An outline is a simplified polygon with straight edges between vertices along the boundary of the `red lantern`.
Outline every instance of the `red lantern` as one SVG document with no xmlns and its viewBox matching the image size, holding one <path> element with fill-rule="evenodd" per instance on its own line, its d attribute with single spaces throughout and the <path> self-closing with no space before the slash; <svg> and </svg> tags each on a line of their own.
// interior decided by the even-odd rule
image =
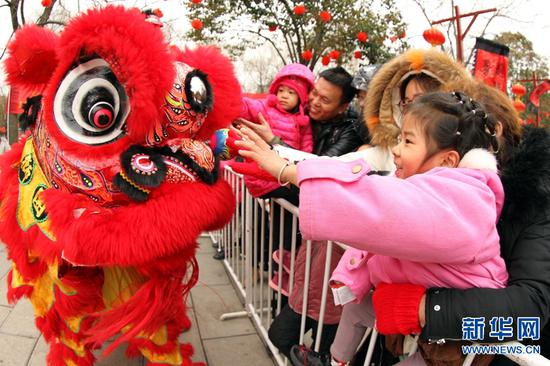
<svg viewBox="0 0 550 366">
<path fill-rule="evenodd" d="M 159 18 L 163 17 L 163 12 L 158 8 L 157 8 L 153 10 L 153 14 Z"/>
<path fill-rule="evenodd" d="M 404 30 L 399 36 L 399 38 L 403 39 L 406 38 L 406 33 Z"/>
<path fill-rule="evenodd" d="M 331 59 L 330 56 L 326 55 L 322 57 L 322 65 L 327 66 L 330 62 Z"/>
<path fill-rule="evenodd" d="M 354 52 L 354 58 L 358 59 L 362 59 L 363 55 L 362 57 L 362 52 L 361 50 L 357 50 L 355 51 Z"/>
<path fill-rule="evenodd" d="M 445 37 L 443 33 L 438 29 L 434 27 L 431 28 L 423 32 L 423 38 L 434 47 L 435 46 L 442 45 L 445 41 Z"/>
<path fill-rule="evenodd" d="M 512 87 L 512 92 L 513 94 L 518 96 L 519 97 L 523 96 L 526 92 L 526 87 L 521 84 L 514 84 Z"/>
<path fill-rule="evenodd" d="M 191 21 L 191 26 L 196 30 L 201 30 L 203 28 L 203 24 L 201 20 L 197 18 L 196 18 Z"/>
<path fill-rule="evenodd" d="M 340 52 L 337 50 L 333 50 L 329 53 L 329 57 L 334 60 L 337 60 L 340 56 Z"/>
<path fill-rule="evenodd" d="M 42 6 L 45 7 L 50 7 L 52 4 L 52 0 L 42 0 L 41 3 Z"/>
<path fill-rule="evenodd" d="M 362 43 L 366 43 L 368 40 L 368 36 L 366 32 L 365 32 L 362 31 L 357 34 L 357 39 Z"/>
<path fill-rule="evenodd" d="M 525 111 L 526 107 L 524 103 L 519 100 L 516 100 L 512 103 L 514 104 L 514 108 L 520 113 Z"/>
<path fill-rule="evenodd" d="M 307 62 L 311 60 L 313 56 L 313 54 L 311 50 L 306 50 L 302 52 L 301 57 L 303 60 Z"/>
<path fill-rule="evenodd" d="M 203 1 L 201 0 L 192 0 L 190 1 L 194 4 L 199 4 Z"/>
<path fill-rule="evenodd" d="M 306 11 L 306 9 L 304 5 L 302 4 L 298 5 L 296 5 L 293 10 L 294 14 L 298 16 L 302 16 Z"/>
<path fill-rule="evenodd" d="M 398 38 L 397 36 L 391 36 L 390 39 L 390 40 L 393 44 Z"/>
<path fill-rule="evenodd" d="M 270 32 L 272 32 L 276 31 L 278 27 L 277 24 L 273 23 L 269 23 L 271 24 L 268 24 L 268 28 Z"/>
<path fill-rule="evenodd" d="M 332 17 L 330 12 L 325 10 L 326 11 L 321 11 L 319 15 L 322 21 L 326 23 L 328 23 L 331 19 Z"/>
</svg>

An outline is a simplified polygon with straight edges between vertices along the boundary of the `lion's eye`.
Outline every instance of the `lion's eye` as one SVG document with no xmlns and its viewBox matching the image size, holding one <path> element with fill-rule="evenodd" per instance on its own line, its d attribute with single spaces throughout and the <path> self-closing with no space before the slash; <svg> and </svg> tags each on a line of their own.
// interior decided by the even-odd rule
<svg viewBox="0 0 550 366">
<path fill-rule="evenodd" d="M 104 144 L 116 140 L 124 134 L 124 124 L 129 111 L 129 101 L 124 89 L 104 60 L 97 58 L 78 65 L 69 71 L 61 83 L 56 93 L 54 101 L 54 112 L 56 122 L 63 133 L 73 140 L 92 145 Z"/>
<path fill-rule="evenodd" d="M 211 110 L 213 99 L 211 87 L 206 74 L 205 74 L 199 70 L 194 70 L 187 74 L 185 82 L 185 92 L 187 101 L 195 112 L 204 113 Z"/>
</svg>

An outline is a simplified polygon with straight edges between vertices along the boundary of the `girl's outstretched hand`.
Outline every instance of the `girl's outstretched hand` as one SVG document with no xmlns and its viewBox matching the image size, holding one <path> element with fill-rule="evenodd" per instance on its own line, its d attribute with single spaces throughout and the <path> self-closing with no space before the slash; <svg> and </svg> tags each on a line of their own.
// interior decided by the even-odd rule
<svg viewBox="0 0 550 366">
<path fill-rule="evenodd" d="M 263 113 L 258 113 L 258 119 L 259 123 L 255 123 L 242 118 L 237 119 L 236 122 L 240 129 L 242 127 L 247 127 L 252 130 L 263 140 L 268 143 L 272 141 L 275 136 L 274 135 L 270 126 L 268 122 L 262 114 Z"/>
<path fill-rule="evenodd" d="M 297 181 L 296 166 L 279 156 L 257 133 L 246 127 L 241 127 L 239 133 L 243 139 L 235 142 L 236 146 L 239 147 L 239 154 L 245 158 L 255 161 L 259 167 L 266 171 L 278 180 L 280 184 L 288 182 L 296 185 Z"/>
</svg>

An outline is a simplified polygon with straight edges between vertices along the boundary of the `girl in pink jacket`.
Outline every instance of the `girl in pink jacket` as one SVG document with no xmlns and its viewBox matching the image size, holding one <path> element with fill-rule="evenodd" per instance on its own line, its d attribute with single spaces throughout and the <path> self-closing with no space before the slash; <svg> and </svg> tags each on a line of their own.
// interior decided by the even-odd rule
<svg viewBox="0 0 550 366">
<path fill-rule="evenodd" d="M 480 148 L 496 151 L 497 145 L 494 120 L 486 114 L 479 104 L 460 93 L 432 93 L 416 98 L 405 115 L 400 143 L 393 149 L 396 177 L 375 176 L 364 160 L 345 162 L 325 158 L 311 159 L 293 165 L 274 154 L 247 130 L 243 131 L 250 141 L 237 142 L 248 150 L 239 150 L 243 156 L 251 158 L 281 181 L 289 181 L 300 186 L 300 228 L 305 239 L 341 241 L 355 248 L 347 253 L 332 279 L 349 286 L 358 301 L 345 306 L 336 338 L 331 349 L 333 364 L 344 365 L 351 360 L 366 328 L 375 326 L 370 296 L 365 296 L 372 287 L 382 283 L 410 283 L 431 287 L 449 287 L 464 288 L 475 287 L 500 288 L 505 286 L 507 279 L 505 264 L 501 257 L 496 225 L 504 197 L 503 189 L 496 171 L 496 161 L 490 153 L 472 154 L 471 149 Z M 410 333 L 420 333 L 420 324 L 399 324 L 400 329 L 407 328 Z M 420 365 L 426 363 L 418 356 L 403 362 Z M 293 364 L 299 364 L 308 354 L 299 352 Z M 403 312 L 419 310 L 407 309 L 408 301 L 403 301 Z"/>
<path fill-rule="evenodd" d="M 243 97 L 243 107 L 240 117 L 253 122 L 259 123 L 260 112 L 270 125 L 274 135 L 279 137 L 287 145 L 294 149 L 310 153 L 313 147 L 312 132 L 310 121 L 304 110 L 308 100 L 308 95 L 313 86 L 314 76 L 310 69 L 302 64 L 295 63 L 284 66 L 275 77 L 269 88 L 269 95 L 264 100 L 259 100 Z M 260 179 L 245 175 L 245 183 L 253 197 L 261 197 L 281 187 L 275 182 Z"/>
</svg>

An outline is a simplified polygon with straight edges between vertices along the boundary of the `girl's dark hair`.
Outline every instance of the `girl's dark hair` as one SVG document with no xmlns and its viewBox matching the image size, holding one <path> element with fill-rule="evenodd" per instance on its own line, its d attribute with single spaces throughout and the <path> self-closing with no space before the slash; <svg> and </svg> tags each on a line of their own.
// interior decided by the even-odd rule
<svg viewBox="0 0 550 366">
<path fill-rule="evenodd" d="M 445 93 L 439 92 L 425 94 L 416 98 L 407 111 L 406 116 L 413 116 L 422 125 L 428 145 L 428 156 L 438 151 L 448 149 L 456 150 L 462 158 L 470 149 L 481 148 L 497 152 L 498 148 L 495 130 L 496 126 L 495 120 L 487 113 L 481 105 L 461 92 Z"/>
</svg>

